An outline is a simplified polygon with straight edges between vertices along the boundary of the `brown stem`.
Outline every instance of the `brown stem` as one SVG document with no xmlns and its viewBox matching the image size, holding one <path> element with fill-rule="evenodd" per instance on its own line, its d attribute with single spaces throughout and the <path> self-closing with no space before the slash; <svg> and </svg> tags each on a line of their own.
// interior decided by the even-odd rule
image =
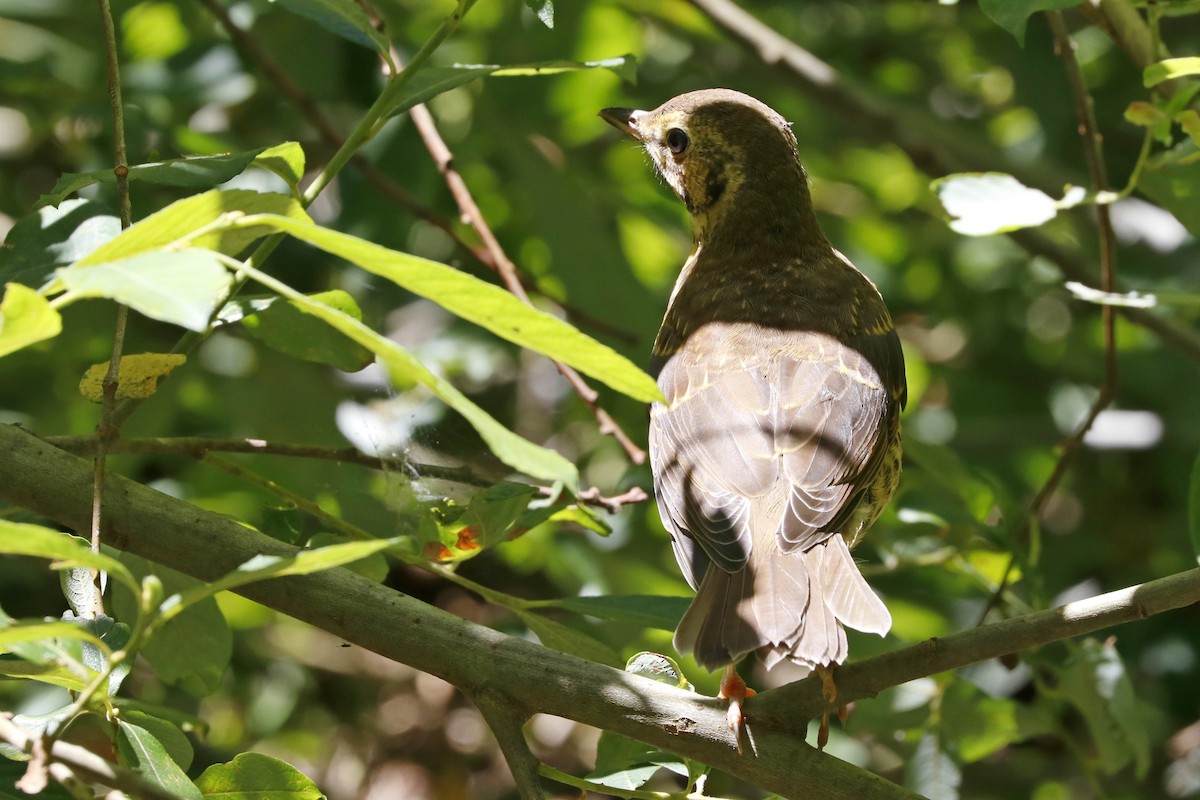
<svg viewBox="0 0 1200 800">
<path fill-rule="evenodd" d="M 335 448 L 275 442 L 252 438 L 230 439 L 195 437 L 152 437 L 148 438 L 125 438 L 109 443 L 107 452 L 111 454 L 157 454 L 182 455 L 198 460 L 213 452 L 246 453 L 338 461 L 414 477 L 442 480 L 473 486 L 488 486 L 495 482 L 466 468 L 416 462 L 405 459 L 377 457 L 365 454 L 353 447 Z M 644 490 L 634 487 L 619 495 L 605 496 L 594 486 L 581 491 L 575 499 L 580 503 L 604 509 L 617 514 L 625 505 L 645 502 L 648 498 Z M 100 442 L 98 435 L 82 436 L 51 436 L 44 439 L 55 446 L 78 455 L 93 455 L 99 450 Z M 545 498 L 553 495 L 552 488 L 539 486 L 538 490 Z"/>
<path fill-rule="evenodd" d="M 452 193 L 463 217 L 473 228 L 490 254 L 505 287 L 516 296 L 528 304 L 532 305 L 519 279 L 515 265 L 507 255 L 487 223 L 463 179 L 454 167 L 452 154 L 437 130 L 434 120 L 426 107 L 422 103 L 410 109 L 409 113 L 430 154 Z M 646 453 L 630 439 L 611 416 L 597 404 L 598 395 L 574 369 L 556 360 L 555 367 L 592 412 L 601 433 L 614 436 L 634 464 L 642 464 Z"/>
<path fill-rule="evenodd" d="M 1014 540 L 1023 544 L 1028 537 L 1031 525 L 1030 518 L 1038 518 L 1064 478 L 1075 455 L 1098 417 L 1115 397 L 1118 379 L 1115 334 L 1115 314 L 1113 306 L 1104 304 L 1101 308 L 1104 345 L 1104 375 L 1099 392 L 1081 425 L 1063 444 L 1051 475 L 1040 488 L 1031 504 L 1029 516 L 1014 534 Z M 1083 140 L 1083 149 L 1093 192 L 1100 193 L 1109 189 L 1101 137 L 1094 114 L 1094 103 L 1075 55 L 1075 48 L 1060 12 L 1048 11 L 1047 17 L 1055 42 L 1055 48 L 1063 63 L 1079 123 L 1079 132 Z M 1095 207 L 1099 233 L 1100 269 L 1100 286 L 1103 291 L 1112 292 L 1115 284 L 1116 258 L 1115 234 L 1112 228 L 1109 205 L 1101 203 Z M 998 603 L 1008 585 L 1016 559 L 1013 555 L 999 585 L 982 612 L 981 622 Z"/>
</svg>

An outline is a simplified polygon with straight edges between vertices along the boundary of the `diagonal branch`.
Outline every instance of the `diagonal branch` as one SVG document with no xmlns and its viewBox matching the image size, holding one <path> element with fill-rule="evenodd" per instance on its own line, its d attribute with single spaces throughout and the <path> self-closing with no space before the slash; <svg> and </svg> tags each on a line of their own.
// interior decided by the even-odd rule
<svg viewBox="0 0 1200 800">
<path fill-rule="evenodd" d="M 519 279 L 515 265 L 503 249 L 474 200 L 465 181 L 454 167 L 452 154 L 439 133 L 432 116 L 423 103 L 410 108 L 410 116 L 456 201 L 463 217 L 474 229 L 487 249 L 506 288 L 525 303 L 532 305 Z M 633 442 L 610 415 L 597 404 L 598 395 L 575 370 L 563 363 L 554 361 L 556 368 L 594 415 L 601 433 L 614 436 L 634 465 L 645 462 L 645 452 Z"/>
<path fill-rule="evenodd" d="M 514 638 L 461 619 L 341 568 L 319 574 L 269 581 L 244 588 L 249 597 L 367 649 L 447 680 L 473 697 L 485 692 L 504 699 L 522 715 L 548 713 L 607 729 L 698 760 L 784 796 L 858 800 L 913 798 L 913 793 L 816 750 L 804 742 L 805 721 L 825 708 L 818 681 L 807 680 L 761 694 L 746 703 L 756 749 L 739 756 L 728 726 L 724 703 Z M 838 668 L 839 702 L 863 698 L 913 679 L 1143 618 L 1200 602 L 1200 568 L 1094 598 L 972 629 Z M 114 475 L 109 512 L 112 545 L 204 580 L 214 580 L 257 554 L 293 554 L 294 549 L 230 520 Z M 89 463 L 52 446 L 17 426 L 0 424 L 0 497 L 75 529 L 86 529 L 90 494 Z"/>
</svg>

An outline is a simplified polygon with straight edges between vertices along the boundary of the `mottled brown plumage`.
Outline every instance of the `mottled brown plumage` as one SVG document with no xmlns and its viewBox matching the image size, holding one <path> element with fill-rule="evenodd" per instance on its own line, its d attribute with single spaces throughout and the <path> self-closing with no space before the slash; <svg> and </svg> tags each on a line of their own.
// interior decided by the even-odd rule
<svg viewBox="0 0 1200 800">
<path fill-rule="evenodd" d="M 785 659 L 810 669 L 842 663 L 847 653 L 845 626 L 882 635 L 891 627 L 890 614 L 857 569 L 849 553 L 897 488 L 901 458 L 899 412 L 907 400 L 903 356 L 889 313 L 876 287 L 831 245 L 818 226 L 791 127 L 775 112 L 752 97 L 726 89 L 682 94 L 650 112 L 607 108 L 600 116 L 642 142 L 655 168 L 691 211 L 696 245 L 677 281 L 655 343 L 651 368 L 667 401 L 651 408 L 650 451 L 656 497 L 683 573 L 697 594 L 676 632 L 675 647 L 712 669 L 757 651 L 769 667 Z"/>
</svg>

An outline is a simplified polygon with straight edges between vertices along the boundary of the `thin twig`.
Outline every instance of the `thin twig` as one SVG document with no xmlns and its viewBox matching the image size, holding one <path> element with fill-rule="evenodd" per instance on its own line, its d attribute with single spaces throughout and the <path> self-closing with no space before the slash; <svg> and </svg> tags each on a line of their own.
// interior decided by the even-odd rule
<svg viewBox="0 0 1200 800">
<path fill-rule="evenodd" d="M 499 275 L 506 288 L 525 303 L 532 305 L 518 277 L 517 269 L 496 238 L 475 202 L 465 181 L 454 167 L 452 154 L 439 133 L 432 116 L 424 105 L 420 104 L 410 108 L 409 113 L 439 171 L 443 176 L 459 208 L 464 220 L 470 224 L 491 254 Z M 645 452 L 633 442 L 610 415 L 597 403 L 598 395 L 573 368 L 554 360 L 555 367 L 594 415 L 601 433 L 613 436 L 633 463 L 640 464 L 645 461 Z"/>
<path fill-rule="evenodd" d="M 465 485 L 483 487 L 493 485 L 496 480 L 474 472 L 466 467 L 425 463 L 399 458 L 388 458 L 368 455 L 353 447 L 334 448 L 268 441 L 255 438 L 157 437 L 123 438 L 109 444 L 108 454 L 151 454 L 180 455 L 200 460 L 212 452 L 244 453 L 337 461 L 387 472 L 408 475 L 417 478 L 448 481 Z M 644 490 L 637 486 L 615 496 L 604 496 L 596 486 L 581 491 L 574 499 L 578 503 L 604 509 L 615 514 L 627 505 L 645 502 L 648 498 Z M 44 437 L 48 443 L 78 455 L 95 455 L 101 443 L 96 435 Z M 552 487 L 538 486 L 539 495 L 552 498 L 556 493 Z"/>
<path fill-rule="evenodd" d="M 93 492 L 90 537 L 92 549 L 98 553 L 102 542 L 104 496 L 107 462 L 107 447 L 120 431 L 113 418 L 119 381 L 121 358 L 129 311 L 126 306 L 118 304 L 108 368 L 102 382 L 101 414 L 97 429 L 99 444 L 93 463 Z M 129 170 L 124 127 L 122 94 L 115 28 L 109 0 L 98 0 L 105 54 L 107 81 L 113 128 L 114 172 L 121 228 L 126 229 L 132 225 L 132 213 L 128 177 Z M 94 603 L 90 613 L 96 616 L 103 615 L 103 579 L 100 572 L 93 570 Z"/>
<path fill-rule="evenodd" d="M 51 764 L 57 763 L 69 766 L 73 772 L 105 786 L 124 791 L 128 796 L 150 800 L 180 800 L 174 794 L 147 780 L 137 773 L 117 766 L 79 745 L 59 741 L 53 743 L 46 755 Z M 37 737 L 26 731 L 12 721 L 11 714 L 0 712 L 0 738 L 25 754 L 33 754 Z"/>
<path fill-rule="evenodd" d="M 1015 541 L 1023 545 L 1028 538 L 1033 520 L 1039 518 L 1067 472 L 1075 456 L 1099 415 L 1110 405 L 1116 394 L 1118 378 L 1115 333 L 1115 308 L 1106 303 L 1101 307 L 1104 350 L 1104 374 L 1098 394 L 1075 433 L 1062 443 L 1054 468 L 1031 502 L 1028 516 L 1014 534 Z M 1108 178 L 1103 156 L 1102 138 L 1095 119 L 1094 103 L 1075 55 L 1075 45 L 1070 36 L 1060 11 L 1047 11 L 1047 17 L 1055 42 L 1055 50 L 1062 60 L 1079 122 L 1079 132 L 1083 140 L 1083 149 L 1093 193 L 1108 191 Z M 1116 255 L 1115 235 L 1111 222 L 1109 205 L 1102 203 L 1095 206 L 1099 235 L 1100 271 L 1100 289 L 1111 293 L 1115 287 Z M 1010 555 L 1008 566 L 998 586 L 981 613 L 980 623 L 999 602 L 1009 582 L 1016 560 L 1016 553 Z"/>
</svg>

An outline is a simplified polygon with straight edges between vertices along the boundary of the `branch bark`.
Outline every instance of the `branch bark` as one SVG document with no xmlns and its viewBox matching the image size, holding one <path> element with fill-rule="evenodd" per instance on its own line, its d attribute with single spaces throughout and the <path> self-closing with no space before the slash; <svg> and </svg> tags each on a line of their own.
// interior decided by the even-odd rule
<svg viewBox="0 0 1200 800">
<path fill-rule="evenodd" d="M 548 713 L 613 731 L 698 760 L 787 797 L 815 796 L 837 800 L 915 798 L 910 791 L 818 751 L 805 743 L 806 721 L 825 708 L 818 681 L 808 680 L 757 695 L 746 706 L 754 747 L 741 756 L 736 750 L 723 703 L 499 633 L 461 619 L 341 568 L 314 575 L 274 580 L 244 588 L 244 595 L 357 645 L 447 680 L 469 696 L 501 700 L 514 716 Z M 837 671 L 839 703 L 867 697 L 910 680 L 1200 602 L 1200 569 L 1196 569 L 1059 608 L 1002 621 L 844 666 Z M 259 553 L 287 555 L 294 549 L 220 516 L 113 474 L 108 512 L 112 545 L 202 579 L 212 581 Z M 0 497 L 78 530 L 87 528 L 91 488 L 89 462 L 56 448 L 15 425 L 0 425 Z"/>
</svg>

